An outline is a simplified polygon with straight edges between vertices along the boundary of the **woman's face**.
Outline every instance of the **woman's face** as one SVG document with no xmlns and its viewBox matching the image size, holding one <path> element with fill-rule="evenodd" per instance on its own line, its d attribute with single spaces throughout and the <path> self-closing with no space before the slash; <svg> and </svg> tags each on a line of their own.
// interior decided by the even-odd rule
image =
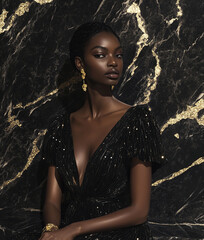
<svg viewBox="0 0 204 240">
<path fill-rule="evenodd" d="M 92 37 L 89 41 L 85 48 L 83 61 L 84 67 L 86 74 L 86 79 L 88 84 L 95 85 L 116 85 L 121 77 L 123 67 L 123 63 L 122 48 L 117 38 L 114 34 L 107 32 L 101 32 Z"/>
</svg>

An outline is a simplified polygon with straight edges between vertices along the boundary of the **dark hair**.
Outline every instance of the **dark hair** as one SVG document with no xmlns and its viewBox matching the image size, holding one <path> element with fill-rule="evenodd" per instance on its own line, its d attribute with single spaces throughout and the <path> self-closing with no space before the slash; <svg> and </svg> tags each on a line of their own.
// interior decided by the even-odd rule
<svg viewBox="0 0 204 240">
<path fill-rule="evenodd" d="M 76 69 L 75 64 L 75 57 L 78 56 L 82 58 L 83 59 L 84 54 L 84 50 L 89 40 L 95 35 L 101 32 L 109 32 L 113 34 L 119 41 L 120 43 L 120 39 L 118 35 L 114 32 L 112 28 L 104 23 L 100 22 L 87 22 L 87 23 L 80 25 L 76 31 L 75 31 L 71 40 L 69 44 L 70 58 L 70 60 L 74 69 Z"/>
</svg>

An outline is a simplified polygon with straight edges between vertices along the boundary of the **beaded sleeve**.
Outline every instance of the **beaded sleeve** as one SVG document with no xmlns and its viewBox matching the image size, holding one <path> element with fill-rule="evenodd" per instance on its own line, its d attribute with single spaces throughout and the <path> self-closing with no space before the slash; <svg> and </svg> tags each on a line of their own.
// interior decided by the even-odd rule
<svg viewBox="0 0 204 240">
<path fill-rule="evenodd" d="M 136 157 L 145 162 L 149 162 L 161 164 L 164 164 L 166 160 L 163 155 L 163 151 L 161 142 L 161 138 L 160 131 L 156 122 L 150 111 L 149 111 L 147 107 L 143 106 L 137 106 L 133 112 L 131 118 L 132 116 L 132 118 L 129 125 L 128 138 L 128 154 L 131 158 Z"/>
<path fill-rule="evenodd" d="M 44 160 L 50 165 L 56 166 L 56 150 L 57 146 L 56 145 L 56 139 L 58 134 L 59 136 L 59 131 L 61 116 L 57 116 L 51 123 L 49 126 L 47 131 L 44 137 L 42 148 L 42 156 L 43 160 Z"/>
</svg>

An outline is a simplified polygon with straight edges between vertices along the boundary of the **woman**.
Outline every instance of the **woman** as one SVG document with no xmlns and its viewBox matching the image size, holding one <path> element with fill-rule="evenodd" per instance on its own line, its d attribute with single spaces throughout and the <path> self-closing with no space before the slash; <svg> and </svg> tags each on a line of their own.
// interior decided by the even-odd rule
<svg viewBox="0 0 204 240">
<path fill-rule="evenodd" d="M 48 160 L 50 164 L 48 172 L 47 189 L 44 207 L 44 220 L 46 225 L 40 239 L 70 240 L 75 239 L 115 240 L 152 239 L 147 223 L 147 219 L 150 203 L 151 181 L 151 166 L 152 162 L 162 163 L 162 157 L 160 153 L 159 131 L 149 111 L 144 106 L 131 106 L 121 102 L 112 96 L 112 86 L 116 85 L 121 77 L 123 66 L 123 56 L 119 38 L 111 28 L 103 23 L 94 22 L 81 25 L 74 34 L 70 44 L 70 58 L 77 71 L 81 73 L 83 81 L 82 87 L 85 94 L 85 99 L 82 105 L 78 110 L 59 115 L 51 125 L 45 137 L 44 144 L 44 159 Z M 61 203 L 63 193 L 66 197 L 64 201 L 64 210 L 61 214 Z M 64 212 L 64 216 L 61 222 L 61 216 Z"/>
</svg>

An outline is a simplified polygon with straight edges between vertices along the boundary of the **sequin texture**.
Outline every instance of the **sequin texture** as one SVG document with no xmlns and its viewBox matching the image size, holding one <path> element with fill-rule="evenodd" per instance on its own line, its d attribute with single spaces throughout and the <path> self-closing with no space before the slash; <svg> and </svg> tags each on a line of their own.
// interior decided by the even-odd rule
<svg viewBox="0 0 204 240">
<path fill-rule="evenodd" d="M 58 115 L 50 126 L 44 139 L 43 150 L 43 158 L 51 165 L 56 166 L 62 181 L 62 185 L 64 196 L 61 227 L 68 225 L 74 222 L 99 217 L 129 206 L 131 201 L 130 190 L 130 181 L 129 179 L 131 158 L 136 157 L 143 161 L 148 161 L 153 163 L 161 164 L 165 161 L 164 157 L 161 153 L 160 133 L 156 123 L 149 110 L 143 106 L 132 106 L 127 111 L 109 132 L 104 139 L 88 162 L 82 185 L 80 186 L 74 154 L 70 123 L 69 113 Z M 142 240 L 152 239 L 148 223 L 138 225 L 104 232 L 88 234 L 76 237 L 75 240 L 85 240 L 83 239 L 93 240 L 97 239 L 102 240 L 119 240 L 134 240 L 138 238 Z"/>
</svg>

